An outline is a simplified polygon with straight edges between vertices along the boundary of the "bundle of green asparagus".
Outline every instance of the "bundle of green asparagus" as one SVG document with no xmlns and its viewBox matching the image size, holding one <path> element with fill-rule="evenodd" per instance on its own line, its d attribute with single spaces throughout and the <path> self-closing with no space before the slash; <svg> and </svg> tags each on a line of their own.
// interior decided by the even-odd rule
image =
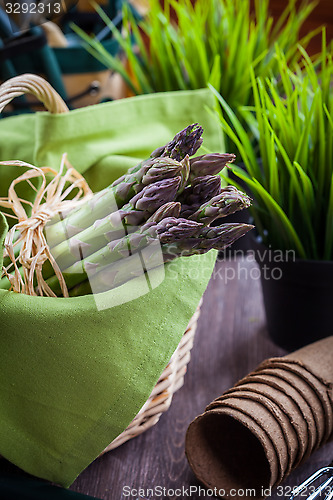
<svg viewBox="0 0 333 500">
<path fill-rule="evenodd" d="M 227 163 L 234 161 L 234 154 L 208 154 L 191 158 L 202 144 L 202 128 L 195 124 L 181 131 L 166 145 L 154 151 L 149 158 L 131 169 L 106 189 L 96 195 L 82 207 L 47 226 L 46 231 L 52 255 L 61 269 L 71 296 L 104 291 L 117 287 L 141 273 L 145 267 L 151 269 L 160 262 L 159 258 L 161 254 L 164 262 L 183 256 L 205 253 L 211 249 L 223 249 L 250 230 L 252 226 L 245 224 L 225 224 L 210 228 L 211 222 L 249 206 L 250 201 L 247 195 L 230 186 L 222 188 L 219 173 Z M 56 295 L 61 294 L 59 283 L 50 266 L 45 266 L 43 273 L 47 284 Z M 145 252 L 145 263 L 134 257 L 150 247 L 150 253 Z"/>
<path fill-rule="evenodd" d="M 224 224 L 214 227 L 209 227 L 213 221 L 249 206 L 250 198 L 232 186 L 222 188 L 219 172 L 236 157 L 231 154 L 207 154 L 192 158 L 201 145 L 203 129 L 194 123 L 181 131 L 166 145 L 155 150 L 148 159 L 141 162 L 104 190 L 94 195 L 72 211 L 59 213 L 49 221 L 44 230 L 51 257 L 42 267 L 43 288 L 36 293 L 57 296 L 63 295 L 64 288 L 59 281 L 59 273 L 55 273 L 56 268 L 60 270 L 70 296 L 103 292 L 119 286 L 147 271 L 179 257 L 205 253 L 211 249 L 223 249 L 254 227 L 246 224 Z"/>
</svg>

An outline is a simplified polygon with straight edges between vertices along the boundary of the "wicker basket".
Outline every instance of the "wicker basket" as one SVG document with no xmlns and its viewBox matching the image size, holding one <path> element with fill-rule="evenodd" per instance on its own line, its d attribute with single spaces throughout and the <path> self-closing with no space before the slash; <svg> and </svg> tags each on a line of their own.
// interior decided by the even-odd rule
<svg viewBox="0 0 333 500">
<path fill-rule="evenodd" d="M 189 361 L 198 319 L 200 314 L 200 303 L 189 324 L 178 346 L 169 363 L 163 372 L 158 381 L 149 398 L 138 414 L 124 432 L 119 435 L 102 453 L 102 454 L 119 446 L 125 442 L 144 432 L 158 422 L 162 414 L 167 411 L 170 406 L 173 395 L 177 390 L 181 388 L 184 382 L 184 377 Z M 31 94 L 41 101 L 49 112 L 54 113 L 65 113 L 69 111 L 65 103 L 48 82 L 39 76 L 26 74 L 7 81 L 0 88 L 0 112 L 15 97 L 25 94 Z"/>
</svg>

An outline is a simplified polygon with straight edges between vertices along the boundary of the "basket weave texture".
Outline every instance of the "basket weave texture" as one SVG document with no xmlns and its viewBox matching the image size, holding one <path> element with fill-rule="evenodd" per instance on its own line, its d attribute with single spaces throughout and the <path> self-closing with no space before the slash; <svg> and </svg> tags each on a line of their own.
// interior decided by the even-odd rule
<svg viewBox="0 0 333 500">
<path fill-rule="evenodd" d="M 160 377 L 149 398 L 140 411 L 130 424 L 110 445 L 105 448 L 101 455 L 117 447 L 147 430 L 158 422 L 162 414 L 169 409 L 174 393 L 183 386 L 184 378 L 190 358 L 190 352 L 192 348 L 198 320 L 200 313 L 200 303 L 189 324 L 179 344 L 170 361 Z M 61 98 L 51 86 L 42 78 L 36 75 L 26 74 L 11 79 L 1 86 L 0 91 L 0 112 L 15 97 L 26 94 L 31 94 L 43 103 L 47 110 L 52 113 L 64 113 L 68 112 L 68 108 Z"/>
</svg>

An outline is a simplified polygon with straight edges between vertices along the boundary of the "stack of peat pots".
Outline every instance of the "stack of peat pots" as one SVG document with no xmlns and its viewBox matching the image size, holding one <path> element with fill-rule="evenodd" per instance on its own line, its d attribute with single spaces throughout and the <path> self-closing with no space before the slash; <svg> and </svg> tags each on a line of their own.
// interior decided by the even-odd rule
<svg viewBox="0 0 333 500">
<path fill-rule="evenodd" d="M 186 452 L 188 460 L 197 478 L 209 488 L 216 488 L 219 495 L 237 497 L 237 490 L 242 497 L 244 490 L 256 490 L 251 496 L 258 499 L 267 497 L 273 487 L 279 484 L 300 464 L 309 458 L 312 453 L 332 437 L 333 427 L 333 337 L 329 337 L 283 357 L 270 359 L 262 363 L 257 369 L 241 380 L 232 388 L 216 399 L 191 424 L 186 435 Z"/>
</svg>

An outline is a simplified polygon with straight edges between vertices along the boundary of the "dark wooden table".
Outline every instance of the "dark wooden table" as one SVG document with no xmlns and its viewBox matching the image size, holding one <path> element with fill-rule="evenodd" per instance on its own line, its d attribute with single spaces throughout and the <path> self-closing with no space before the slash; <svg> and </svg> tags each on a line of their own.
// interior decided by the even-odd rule
<svg viewBox="0 0 333 500">
<path fill-rule="evenodd" d="M 190 498 L 194 500 L 209 497 L 203 493 L 177 497 L 171 494 L 159 496 L 151 494 L 136 494 L 128 496 L 129 489 L 144 490 L 158 486 L 167 490 L 193 486 L 199 486 L 188 464 L 184 454 L 184 440 L 187 427 L 192 420 L 204 410 L 205 406 L 253 369 L 265 358 L 285 353 L 270 341 L 266 329 L 260 281 L 256 264 L 249 258 L 225 260 L 216 264 L 215 271 L 205 294 L 191 360 L 185 379 L 185 384 L 174 396 L 171 407 L 161 418 L 157 425 L 141 435 L 95 461 L 79 477 L 72 486 L 72 490 L 98 497 L 103 500 L 148 499 Z M 287 487 L 296 485 L 317 469 L 328 464 L 333 458 L 333 442 L 315 453 L 307 463 L 297 469 L 283 485 Z M 273 499 L 283 498 L 283 493 L 287 494 L 291 491 L 286 488 L 282 491 L 273 492 Z"/>
<path fill-rule="evenodd" d="M 184 452 L 184 442 L 186 430 L 190 422 L 204 410 L 205 406 L 253 369 L 264 359 L 286 353 L 271 342 L 267 334 L 258 267 L 249 256 L 247 259 L 234 259 L 217 262 L 214 273 L 205 294 L 191 359 L 185 379 L 185 384 L 174 396 L 171 407 L 161 418 L 158 424 L 143 434 L 96 460 L 78 478 L 69 489 L 105 500 L 148 500 L 187 498 L 193 500 L 211 498 L 202 489 L 199 493 L 177 496 L 172 491 L 183 488 L 190 494 L 190 487 L 200 487 L 188 465 Z M 272 492 L 272 500 L 276 500 L 290 496 L 291 487 L 300 483 L 313 472 L 332 461 L 333 457 L 333 441 L 317 452 L 291 475 L 280 490 Z M 30 477 L 2 458 L 0 462 L 0 473 Z M 146 490 L 158 487 L 168 493 L 161 495 Z"/>
</svg>

